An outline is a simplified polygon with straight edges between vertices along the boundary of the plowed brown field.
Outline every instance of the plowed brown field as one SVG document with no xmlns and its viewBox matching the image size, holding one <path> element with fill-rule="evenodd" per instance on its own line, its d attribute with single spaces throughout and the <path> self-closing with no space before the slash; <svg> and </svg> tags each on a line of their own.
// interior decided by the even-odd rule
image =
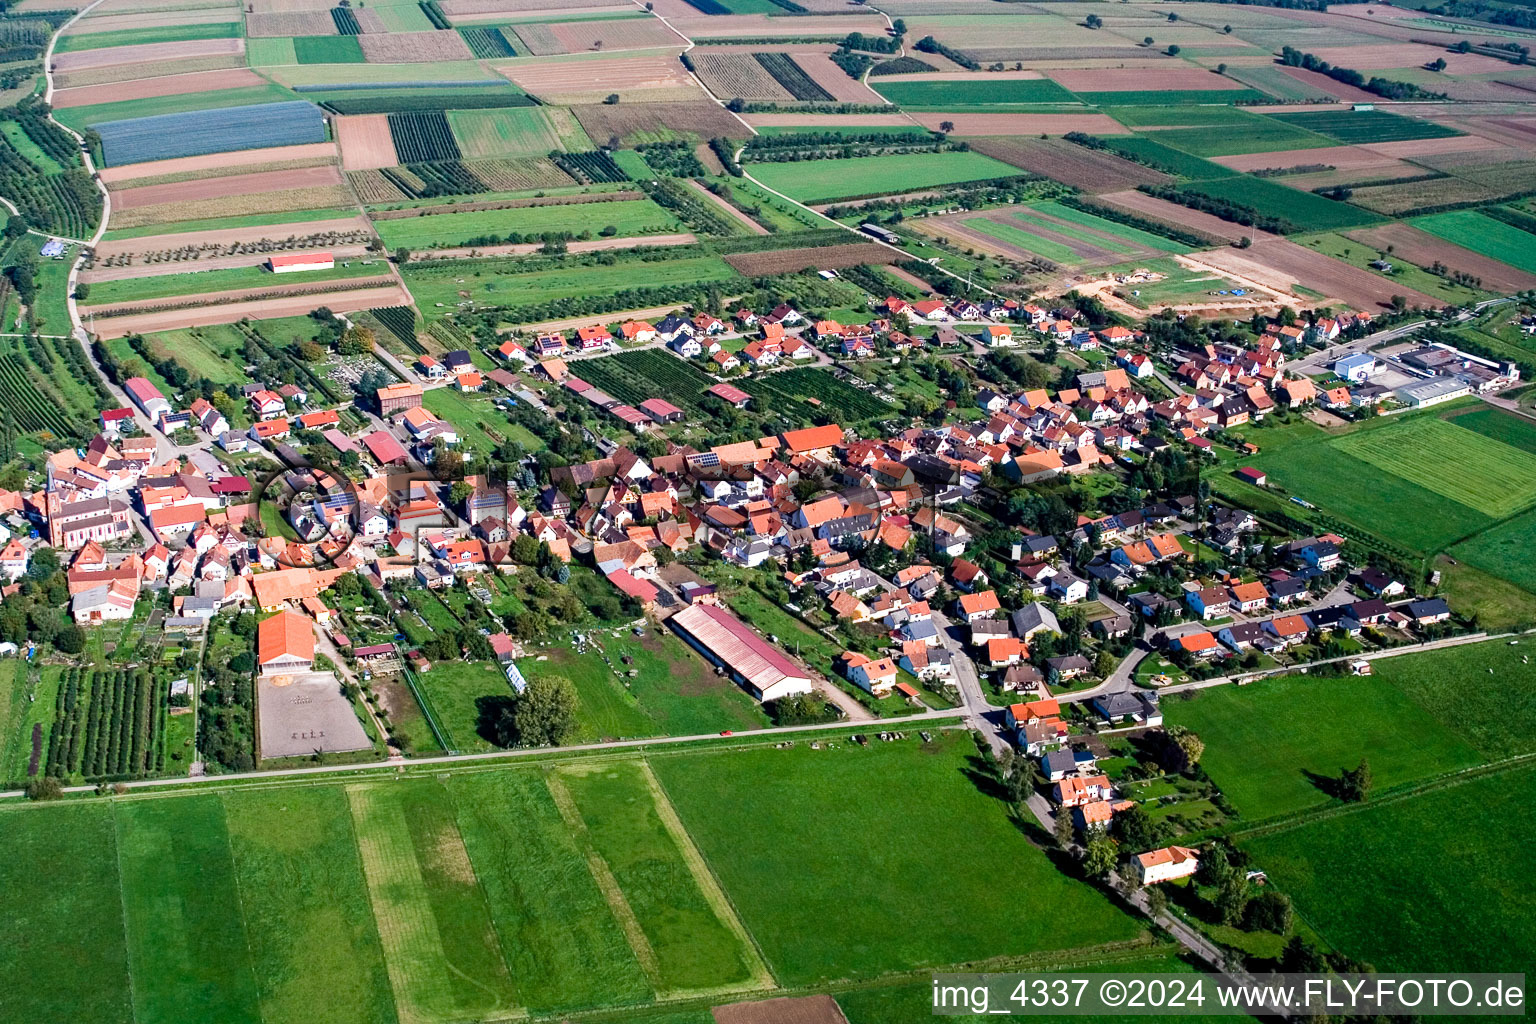
<svg viewBox="0 0 1536 1024">
<path fill-rule="evenodd" d="M 1031 172 L 1047 176 L 1090 192 L 1111 192 L 1134 188 L 1138 185 L 1165 183 L 1172 180 L 1169 175 L 1105 151 L 1088 149 L 1060 139 L 998 138 L 983 137 L 970 140 L 973 150 Z"/>
<path fill-rule="evenodd" d="M 638 49 L 686 45 L 686 41 L 656 18 L 627 18 L 621 19 L 557 23 L 550 26 L 551 32 L 569 54 L 599 49 L 606 50 Z"/>
<path fill-rule="evenodd" d="M 1438 308 L 1442 303 L 1425 294 L 1408 289 L 1388 279 L 1285 240 L 1257 242 L 1249 249 L 1226 248 L 1197 253 L 1181 258 L 1214 268 L 1235 279 L 1252 281 L 1266 287 L 1289 292 L 1299 285 L 1360 310 L 1370 311 L 1388 306 L 1393 295 L 1403 295 L 1410 305 Z"/>
<path fill-rule="evenodd" d="M 399 161 L 388 123 L 388 116 L 384 114 L 340 116 L 334 119 L 335 134 L 341 149 L 343 166 L 348 171 L 380 168 L 395 166 Z"/>
<path fill-rule="evenodd" d="M 794 53 L 793 61 L 814 81 L 833 97 L 835 101 L 869 104 L 882 102 L 882 98 L 862 82 L 851 78 L 826 55 L 821 53 Z"/>
<path fill-rule="evenodd" d="M 1392 246 L 1392 256 L 1426 268 L 1438 262 L 1451 270 L 1481 278 L 1485 287 L 1498 292 L 1514 292 L 1536 287 L 1536 275 L 1530 274 L 1422 231 L 1408 224 L 1396 223 L 1379 227 L 1348 232 L 1346 236 L 1383 251 Z"/>
<path fill-rule="evenodd" d="M 296 189 L 304 189 L 341 184 L 341 172 L 333 165 L 307 168 L 254 173 L 124 189 L 114 192 L 112 200 L 114 209 L 125 211 L 174 202 L 193 202 L 224 197 L 234 197 Z"/>
<path fill-rule="evenodd" d="M 59 109 L 101 103 L 218 91 L 266 84 L 266 80 L 248 69 L 227 69 L 180 75 L 171 75 L 140 79 L 136 81 L 56 90 L 52 105 Z"/>
<path fill-rule="evenodd" d="M 1100 199 L 1114 206 L 1148 217 L 1153 220 L 1173 226 L 1185 226 L 1213 237 L 1235 242 L 1245 235 L 1254 241 L 1279 239 L 1276 235 L 1246 227 L 1133 190 L 1100 195 Z"/>
<path fill-rule="evenodd" d="M 170 61 L 187 58 L 244 54 L 244 40 L 237 38 L 197 40 L 130 45 L 57 54 L 53 57 L 55 70 L 66 72 L 118 65 Z"/>
</svg>

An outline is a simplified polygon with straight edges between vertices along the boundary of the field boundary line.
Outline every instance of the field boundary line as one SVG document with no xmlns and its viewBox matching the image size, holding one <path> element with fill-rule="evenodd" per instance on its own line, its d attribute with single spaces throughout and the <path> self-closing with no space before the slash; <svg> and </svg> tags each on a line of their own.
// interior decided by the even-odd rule
<svg viewBox="0 0 1536 1024">
<path fill-rule="evenodd" d="M 248 955 L 254 986 L 257 1016 L 261 1021 L 266 1022 L 265 1007 L 266 1000 L 256 952 L 251 942 L 251 936 L 239 866 L 235 851 L 235 843 L 230 831 L 227 802 L 224 793 L 215 793 L 224 820 L 226 844 L 232 873 L 232 882 L 235 893 L 236 905 Z"/>
<path fill-rule="evenodd" d="M 745 985 L 729 985 L 697 990 L 678 990 L 700 995 L 714 995 L 732 992 L 774 989 L 777 983 L 760 948 L 740 918 L 732 902 L 706 859 L 696 845 L 647 760 L 642 757 L 637 763 L 652 795 L 658 816 L 663 826 L 671 835 L 705 899 L 722 923 L 737 936 L 748 956 L 749 983 Z"/>
<path fill-rule="evenodd" d="M 431 964 L 431 949 L 424 956 L 411 951 L 410 938 L 419 937 L 435 949 L 438 964 L 450 966 L 426 896 L 426 882 L 412 844 L 409 859 L 391 855 L 399 851 L 399 844 L 411 842 L 402 809 L 378 807 L 376 787 L 355 784 L 344 787 L 353 821 L 354 835 L 391 986 L 400 1024 L 432 1024 L 440 1018 L 421 1005 L 412 992 L 410 966 L 415 963 L 423 967 L 422 977 L 434 978 L 436 964 Z M 404 880 L 415 893 L 411 908 L 397 907 L 391 913 L 384 890 Z M 392 842 L 361 827 L 371 813 L 399 819 L 389 824 L 397 826 Z"/>
<path fill-rule="evenodd" d="M 124 970 L 128 982 L 129 1002 L 129 1011 L 136 1019 L 138 1015 L 136 986 L 132 966 L 131 939 L 129 933 L 129 918 L 123 884 L 122 846 L 116 807 L 114 802 L 109 814 L 113 838 L 114 860 L 117 873 L 117 893 L 119 898 L 120 918 L 123 942 Z"/>
<path fill-rule="evenodd" d="M 595 847 L 574 798 L 558 777 L 558 769 L 545 773 L 544 781 L 561 816 L 584 855 L 593 878 L 637 958 L 641 968 L 654 993 L 659 994 L 666 990 L 663 984 L 657 955 L 610 867 Z"/>
</svg>

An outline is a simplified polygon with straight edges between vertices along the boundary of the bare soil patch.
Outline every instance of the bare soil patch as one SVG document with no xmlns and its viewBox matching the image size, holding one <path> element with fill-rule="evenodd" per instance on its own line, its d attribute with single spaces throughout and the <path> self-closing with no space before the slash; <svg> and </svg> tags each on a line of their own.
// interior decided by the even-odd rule
<svg viewBox="0 0 1536 1024">
<path fill-rule="evenodd" d="M 229 55 L 169 61 L 149 66 L 135 64 L 110 66 L 65 73 L 54 73 L 55 90 L 71 89 L 122 82 L 128 82 L 155 77 L 166 77 L 226 69 L 246 68 L 243 55 Z"/>
<path fill-rule="evenodd" d="M 457 32 L 450 30 L 381 34 L 364 34 L 357 38 L 368 63 L 424 63 L 438 61 L 473 60 L 473 55 Z"/>
<path fill-rule="evenodd" d="M 113 208 L 126 211 L 173 202 L 186 202 L 342 184 L 341 172 L 333 164 L 299 169 L 262 172 L 124 189 L 113 193 Z"/>
<path fill-rule="evenodd" d="M 1365 144 L 1367 148 L 1384 155 L 1412 160 L 1422 157 L 1442 154 L 1507 149 L 1503 143 L 1476 135 L 1468 136 Z"/>
<path fill-rule="evenodd" d="M 883 246 L 873 243 L 854 243 L 845 245 L 738 254 L 724 257 L 727 262 L 749 278 L 797 272 L 805 269 L 832 270 L 867 264 L 882 265 L 898 258 L 898 254 Z"/>
<path fill-rule="evenodd" d="M 262 13 L 251 13 L 246 15 L 246 35 L 255 38 L 272 38 L 298 36 L 321 36 L 338 35 L 339 31 L 329 10 L 298 10 L 293 11 Z"/>
<path fill-rule="evenodd" d="M 701 100 L 693 102 L 578 105 L 572 108 L 577 120 L 590 137 L 600 142 L 606 141 L 612 134 L 625 138 L 636 132 L 655 132 L 662 129 L 695 133 L 704 138 L 723 137 L 739 139 L 751 135 L 750 130 L 725 108 L 709 100 Z M 695 88 L 680 95 L 703 95 Z"/>
<path fill-rule="evenodd" d="M 1088 149 L 1060 139 L 1005 138 L 978 138 L 969 140 L 973 150 L 1033 173 L 1046 175 L 1089 192 L 1105 192 L 1132 189 L 1141 184 L 1157 184 L 1171 181 L 1171 176 L 1105 151 Z"/>
<path fill-rule="evenodd" d="M 129 210 L 113 210 L 109 225 L 114 229 L 166 224 L 209 218 L 238 216 L 268 212 L 329 209 L 343 207 L 354 201 L 344 187 L 336 185 L 251 194 L 239 197 L 221 196 L 194 202 L 177 201 Z"/>
<path fill-rule="evenodd" d="M 130 45 L 57 54 L 53 57 L 55 70 L 67 72 L 118 65 L 152 63 L 199 57 L 239 55 L 244 53 L 244 38 L 195 40 Z"/>
<path fill-rule="evenodd" d="M 925 127 L 937 131 L 942 122 L 952 122 L 954 126 L 953 134 L 961 136 L 1012 135 L 1064 135 L 1069 132 L 1078 131 L 1096 135 L 1129 135 L 1129 130 L 1105 114 L 1083 112 L 1056 114 L 999 113 L 913 113 L 913 117 Z"/>
<path fill-rule="evenodd" d="M 1211 72 L 1185 66 L 1149 69 L 1131 68 L 1060 69 L 1047 72 L 1046 76 L 1071 91 L 1097 92 L 1178 90 L 1228 90 L 1241 87 L 1230 80 Z"/>
<path fill-rule="evenodd" d="M 1513 292 L 1536 287 L 1536 276 L 1519 270 L 1489 257 L 1438 238 L 1407 224 L 1396 223 L 1378 227 L 1348 232 L 1346 236 L 1383 251 L 1393 246 L 1392 256 L 1423 267 L 1428 267 L 1437 262 L 1452 270 L 1480 277 L 1486 287 L 1498 292 Z"/>
<path fill-rule="evenodd" d="M 862 82 L 851 78 L 826 55 L 821 53 L 795 53 L 791 58 L 806 74 L 837 101 L 866 104 L 883 102 L 882 98 Z"/>
<path fill-rule="evenodd" d="M 541 97 L 579 97 L 571 102 L 599 103 L 606 95 L 616 93 L 622 96 L 640 91 L 651 93 L 675 93 L 679 100 L 692 98 L 703 99 L 703 95 L 676 58 L 643 56 L 607 59 L 591 59 L 529 64 L 500 65 L 495 69 L 526 91 Z"/>
<path fill-rule="evenodd" d="M 176 174 L 203 173 L 237 167 L 335 156 L 335 147 L 327 142 L 238 151 L 132 164 L 100 169 L 99 176 L 102 181 L 110 185 L 118 182 Z"/>
<path fill-rule="evenodd" d="M 1392 281 L 1283 239 L 1258 242 L 1246 250 L 1231 248 L 1218 249 L 1181 258 L 1215 269 L 1239 281 L 1250 280 L 1262 286 L 1283 291 L 1291 291 L 1299 285 L 1360 310 L 1368 311 L 1389 306 L 1392 295 L 1404 295 L 1410 304 L 1437 308 L 1441 303 L 1429 296 L 1403 287 Z"/>
<path fill-rule="evenodd" d="M 714 1007 L 710 1010 L 717 1024 L 847 1024 L 847 1019 L 834 999 L 827 994 L 803 997 L 786 997 L 754 1002 L 746 1002 Z"/>
<path fill-rule="evenodd" d="M 550 30 L 568 53 L 602 50 L 637 49 L 687 45 L 685 41 L 658 19 L 652 18 L 623 19 L 558 23 L 550 26 Z"/>
<path fill-rule="evenodd" d="M 392 284 L 387 286 L 362 288 L 349 291 L 327 292 L 322 295 L 290 296 L 246 301 L 234 300 L 198 308 L 133 314 L 96 321 L 96 330 L 103 338 L 112 339 L 131 333 L 146 333 L 181 328 L 233 323 L 245 318 L 260 319 L 305 315 L 322 305 L 341 313 L 367 309 L 411 304 L 412 299 L 402 286 Z M 218 300 L 232 293 L 207 296 L 211 300 Z"/>
<path fill-rule="evenodd" d="M 335 136 L 341 148 L 343 167 L 347 170 L 362 170 L 395 166 L 399 161 L 388 122 L 388 116 L 384 114 L 337 116 L 333 121 Z"/>
<path fill-rule="evenodd" d="M 266 80 L 248 69 L 229 69 L 178 75 L 167 75 L 120 83 L 56 90 L 52 105 L 58 109 L 102 103 L 227 90 L 266 84 Z"/>
<path fill-rule="evenodd" d="M 1245 236 L 1255 241 L 1278 239 L 1276 235 L 1246 227 L 1133 190 L 1104 194 L 1098 197 L 1109 204 L 1175 227 L 1185 227 L 1218 238 L 1234 242 Z"/>
</svg>

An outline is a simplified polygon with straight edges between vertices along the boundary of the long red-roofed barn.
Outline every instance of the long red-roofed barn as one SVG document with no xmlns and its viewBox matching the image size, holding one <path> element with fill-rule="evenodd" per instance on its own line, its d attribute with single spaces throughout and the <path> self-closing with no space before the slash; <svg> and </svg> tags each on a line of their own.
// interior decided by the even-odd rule
<svg viewBox="0 0 1536 1024">
<path fill-rule="evenodd" d="M 712 662 L 725 668 L 738 683 L 757 700 L 765 702 L 796 694 L 811 692 L 815 687 L 807 672 L 751 630 L 748 626 L 725 609 L 709 604 L 694 604 L 670 617 L 669 624 Z"/>
</svg>

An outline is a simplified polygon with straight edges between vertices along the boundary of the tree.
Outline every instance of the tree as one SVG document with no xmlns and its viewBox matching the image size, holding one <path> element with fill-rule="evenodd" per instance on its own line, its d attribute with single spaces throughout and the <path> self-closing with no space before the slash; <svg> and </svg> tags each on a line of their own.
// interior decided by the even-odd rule
<svg viewBox="0 0 1536 1024">
<path fill-rule="evenodd" d="M 512 712 L 512 720 L 518 743 L 525 746 L 559 745 L 567 741 L 576 733 L 577 725 L 576 718 L 577 696 L 574 685 L 567 678 L 560 676 L 540 676 L 530 681 L 515 703 Z"/>
<path fill-rule="evenodd" d="M 1097 14 L 1090 14 L 1086 16 L 1084 23 L 1087 28 L 1094 30 L 1101 28 L 1102 24 L 1102 20 Z"/>
<path fill-rule="evenodd" d="M 1167 730 L 1167 737 L 1170 743 L 1179 748 L 1187 765 L 1192 766 L 1198 764 L 1203 754 L 1204 748 L 1204 742 L 1194 732 L 1183 726 L 1175 725 Z"/>
<path fill-rule="evenodd" d="M 24 792 L 26 799 L 38 801 L 56 800 L 62 798 L 64 794 L 62 782 L 56 777 L 44 775 L 32 778 L 26 785 Z"/>
<path fill-rule="evenodd" d="M 611 93 L 604 98 L 603 103 L 607 105 L 617 105 L 620 101 L 620 96 L 616 93 Z"/>
<path fill-rule="evenodd" d="M 1114 654 L 1107 650 L 1101 650 L 1096 656 L 1094 664 L 1094 674 L 1103 680 L 1113 673 L 1117 663 L 1117 659 Z"/>
<path fill-rule="evenodd" d="M 1090 831 L 1086 841 L 1083 865 L 1086 872 L 1092 877 L 1104 877 L 1114 868 L 1118 857 L 1118 844 L 1101 830 L 1095 829 Z"/>
<path fill-rule="evenodd" d="M 1061 806 L 1056 813 L 1054 825 L 1054 836 L 1061 849 L 1066 850 L 1070 848 L 1075 838 L 1075 830 L 1069 809 Z"/>
<path fill-rule="evenodd" d="M 59 571 L 60 565 L 58 554 L 50 547 L 39 547 L 33 551 L 27 568 L 26 577 L 35 581 L 45 581 Z"/>
<path fill-rule="evenodd" d="M 1148 36 L 1144 38 L 1144 46 L 1151 47 L 1155 43 L 1154 37 Z"/>
<path fill-rule="evenodd" d="M 1267 888 L 1249 902 L 1244 918 L 1244 929 L 1251 931 L 1260 930 L 1282 935 L 1289 933 L 1293 923 L 1294 915 L 1290 899 L 1282 893 L 1273 889 Z"/>
<path fill-rule="evenodd" d="M 402 265 L 407 264 L 411 256 L 412 250 L 404 245 L 396 248 L 394 255 L 394 259 L 397 264 Z"/>
<path fill-rule="evenodd" d="M 1181 48 L 1176 44 L 1170 44 L 1165 51 L 1169 56 L 1177 56 Z"/>
<path fill-rule="evenodd" d="M 1224 63 L 1219 63 L 1216 68 L 1217 75 L 1225 75 L 1228 66 Z"/>
<path fill-rule="evenodd" d="M 1163 835 L 1162 830 L 1142 805 L 1137 804 L 1113 816 L 1113 830 L 1123 846 L 1132 851 L 1144 851 L 1154 849 L 1161 845 Z"/>
<path fill-rule="evenodd" d="M 67 623 L 57 631 L 53 639 L 54 646 L 61 652 L 72 655 L 82 653 L 87 637 L 81 628 L 73 623 Z"/>
<path fill-rule="evenodd" d="M 360 355 L 372 352 L 376 343 L 375 335 L 372 329 L 361 325 L 354 324 L 343 332 L 337 346 L 338 353 L 345 356 Z"/>
<path fill-rule="evenodd" d="M 451 486 L 449 492 L 450 504 L 459 507 L 463 507 L 465 502 L 474 494 L 474 486 L 463 480 L 457 480 Z"/>
<path fill-rule="evenodd" d="M 1367 799 L 1372 783 L 1372 774 L 1367 760 L 1362 758 L 1357 768 L 1344 770 L 1337 786 L 1337 796 L 1347 802 L 1362 802 Z"/>
<path fill-rule="evenodd" d="M 77 301 L 84 302 L 88 298 L 90 290 L 90 284 L 83 282 L 77 284 L 75 291 L 75 297 Z M 1442 59 L 1441 63 L 1444 63 Z"/>
<path fill-rule="evenodd" d="M 954 122 L 946 120 L 941 122 L 939 128 L 941 132 L 947 134 L 952 133 L 955 129 Z"/>
<path fill-rule="evenodd" d="M 1168 898 L 1161 888 L 1154 886 L 1146 889 L 1146 901 L 1148 915 L 1154 919 L 1161 917 L 1166 911 L 1168 904 Z"/>
<path fill-rule="evenodd" d="M 1223 924 L 1234 925 L 1243 920 L 1250 899 L 1248 882 L 1241 874 L 1234 872 L 1224 880 L 1216 897 L 1214 904 Z"/>
</svg>

